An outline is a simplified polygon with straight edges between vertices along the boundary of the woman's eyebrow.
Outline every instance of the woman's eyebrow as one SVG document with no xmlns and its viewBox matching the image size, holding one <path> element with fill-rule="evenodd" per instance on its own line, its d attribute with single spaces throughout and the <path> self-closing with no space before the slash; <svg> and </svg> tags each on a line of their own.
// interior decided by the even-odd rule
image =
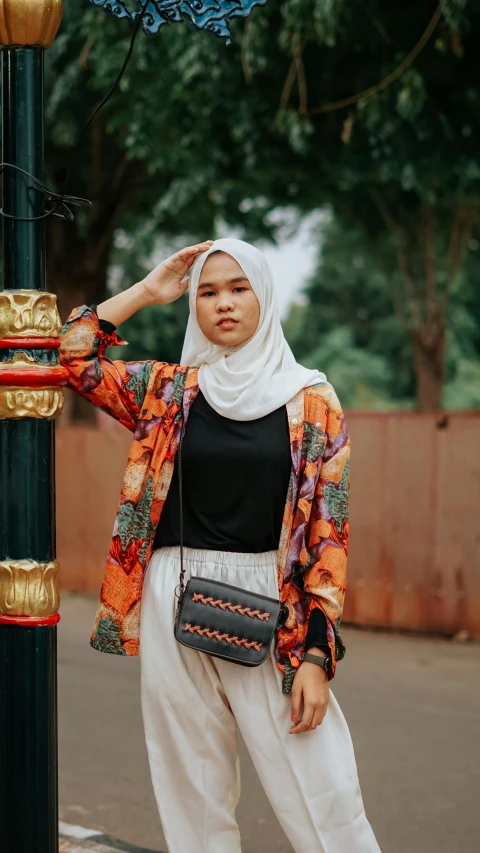
<svg viewBox="0 0 480 853">
<path fill-rule="evenodd" d="M 248 281 L 247 277 L 245 276 L 239 276 L 228 280 L 228 284 L 236 283 L 244 281 Z M 199 290 L 203 288 L 211 287 L 215 286 L 215 283 L 205 282 L 204 282 L 198 286 L 198 290 Z"/>
</svg>

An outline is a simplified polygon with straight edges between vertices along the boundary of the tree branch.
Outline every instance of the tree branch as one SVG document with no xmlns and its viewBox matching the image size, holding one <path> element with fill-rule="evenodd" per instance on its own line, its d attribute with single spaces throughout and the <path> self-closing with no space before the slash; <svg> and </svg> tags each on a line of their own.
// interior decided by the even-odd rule
<svg viewBox="0 0 480 853">
<path fill-rule="evenodd" d="M 85 70 L 86 63 L 89 55 L 93 47 L 94 43 L 92 40 L 87 40 L 83 46 L 78 58 L 77 63 L 79 67 L 83 70 Z"/>
<path fill-rule="evenodd" d="M 307 102 L 307 88 L 306 79 L 302 55 L 307 43 L 307 39 L 300 40 L 299 36 L 296 37 L 297 43 L 293 51 L 293 57 L 282 91 L 279 108 L 284 110 L 288 109 L 288 105 L 293 86 L 296 79 L 298 79 L 300 105 L 299 110 L 300 114 L 308 115 Z"/>
<path fill-rule="evenodd" d="M 413 63 L 428 42 L 436 27 L 449 0 L 441 0 L 426 29 L 415 46 L 399 65 L 388 75 L 376 84 L 358 93 L 341 100 L 321 105 L 310 109 L 309 114 L 311 115 L 324 113 L 344 108 L 379 93 L 385 89 L 401 76 Z"/>
<path fill-rule="evenodd" d="M 400 228 L 396 222 L 381 196 L 376 189 L 371 189 L 370 193 L 391 236 L 394 247 L 396 252 L 398 264 L 403 276 L 405 295 L 414 329 L 423 329 L 424 322 L 421 314 L 414 276 L 411 267 L 411 259 L 405 247 L 405 242 Z"/>
<path fill-rule="evenodd" d="M 100 216 L 100 212 L 102 205 L 102 198 L 106 182 L 105 177 L 105 171 L 103 163 L 103 151 L 105 135 L 105 119 L 104 114 L 98 114 L 92 119 L 91 130 L 91 156 L 92 160 L 91 175 L 91 180 L 90 185 L 93 200 L 91 214 L 92 218 L 95 222 Z"/>
<path fill-rule="evenodd" d="M 295 50 L 294 59 L 299 90 L 299 113 L 302 115 L 308 115 L 308 98 L 305 71 L 302 55 L 305 47 L 305 43 Z"/>
<path fill-rule="evenodd" d="M 121 184 L 114 196 L 109 199 L 109 205 L 102 210 L 102 227 L 100 235 L 98 233 L 99 230 L 94 221 L 92 220 L 90 231 L 92 238 L 89 250 L 91 258 L 91 262 L 93 266 L 99 264 L 104 253 L 108 251 L 115 230 L 122 216 L 128 209 L 135 195 L 135 191 L 131 189 L 125 189 Z"/>
<path fill-rule="evenodd" d="M 412 330 L 412 324 L 402 307 L 392 275 L 384 263 L 380 261 L 379 264 L 387 284 L 387 288 L 391 299 L 395 315 L 402 326 L 409 332 Z"/>
<path fill-rule="evenodd" d="M 423 250 L 424 258 L 426 281 L 425 302 L 426 314 L 427 318 L 436 312 L 436 265 L 435 242 L 435 213 L 432 205 L 427 205 L 422 210 L 421 216 L 420 241 Z"/>
<path fill-rule="evenodd" d="M 400 323 L 407 331 L 411 331 L 411 324 L 407 315 L 405 312 L 398 296 L 397 290 L 391 273 L 387 266 L 382 260 L 376 248 L 375 243 L 366 226 L 362 217 L 354 216 L 358 228 L 363 233 L 366 240 L 370 245 L 372 252 L 381 271 L 386 281 L 390 297 L 391 297 L 394 313 Z"/>
<path fill-rule="evenodd" d="M 120 151 L 115 164 L 110 161 L 105 169 L 103 152 L 105 133 L 104 117 L 96 115 L 92 123 L 92 185 L 94 202 L 89 219 L 89 236 L 87 240 L 90 262 L 93 267 L 100 263 L 104 253 L 108 251 L 114 231 L 121 217 L 129 207 L 136 193 L 135 182 L 129 178 L 138 178 L 140 183 L 148 178 L 147 167 L 144 162 L 129 160 L 126 151 Z"/>
<path fill-rule="evenodd" d="M 440 305 L 440 317 L 444 320 L 448 304 L 449 297 L 452 287 L 459 272 L 468 247 L 468 244 L 478 212 L 478 208 L 474 205 L 459 201 L 456 205 L 453 215 L 447 259 L 447 267 L 446 280 L 442 299 Z"/>
<path fill-rule="evenodd" d="M 250 40 L 252 29 L 252 20 L 249 16 L 245 21 L 243 36 L 241 40 L 241 64 L 247 86 L 251 84 L 253 79 L 253 75 L 250 63 L 250 53 L 249 55 Z"/>
<path fill-rule="evenodd" d="M 280 109 L 287 109 L 290 96 L 296 77 L 297 72 L 296 67 L 295 58 L 291 62 L 290 66 L 283 88 L 280 100 Z"/>
</svg>

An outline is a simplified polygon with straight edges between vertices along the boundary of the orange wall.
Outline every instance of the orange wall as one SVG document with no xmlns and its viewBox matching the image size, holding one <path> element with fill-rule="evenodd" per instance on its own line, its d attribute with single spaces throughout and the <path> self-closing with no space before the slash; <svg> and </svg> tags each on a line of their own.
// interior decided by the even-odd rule
<svg viewBox="0 0 480 853">
<path fill-rule="evenodd" d="M 480 412 L 450 414 L 441 416 L 406 413 L 350 413 L 346 416 L 352 440 L 351 486 L 351 538 L 344 620 L 364 625 L 447 632 L 465 629 L 480 638 L 480 454 L 478 449 Z M 60 587 L 98 595 L 132 434 L 112 423 L 113 429 L 68 426 L 57 428 L 57 552 L 60 565 Z"/>
<path fill-rule="evenodd" d="M 125 467 L 132 434 L 122 427 L 103 431 L 88 427 L 64 426 L 56 430 L 56 503 L 57 525 L 57 558 L 60 564 L 59 578 L 60 588 L 78 591 L 99 593 L 103 570 L 109 546 Z"/>
</svg>

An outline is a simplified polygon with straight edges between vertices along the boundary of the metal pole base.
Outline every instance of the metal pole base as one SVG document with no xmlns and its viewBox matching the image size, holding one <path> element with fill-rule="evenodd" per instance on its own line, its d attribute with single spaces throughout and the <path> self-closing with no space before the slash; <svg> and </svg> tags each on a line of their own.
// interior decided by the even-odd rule
<svg viewBox="0 0 480 853">
<path fill-rule="evenodd" d="M 0 846 L 3 853 L 58 853 L 57 701 L 57 623 L 60 618 L 56 615 L 40 620 L 30 619 L 28 625 L 37 622 L 35 627 L 26 627 L 27 618 L 0 616 Z"/>
</svg>

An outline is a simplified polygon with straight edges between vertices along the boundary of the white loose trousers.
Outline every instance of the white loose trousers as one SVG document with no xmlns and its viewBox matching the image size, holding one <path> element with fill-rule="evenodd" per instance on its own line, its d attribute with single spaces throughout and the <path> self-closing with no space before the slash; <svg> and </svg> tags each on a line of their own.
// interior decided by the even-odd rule
<svg viewBox="0 0 480 853">
<path fill-rule="evenodd" d="M 169 853 L 242 853 L 235 811 L 240 791 L 237 733 L 239 727 L 269 800 L 296 853 L 379 853 L 379 848 L 364 811 L 353 748 L 347 724 L 332 692 L 324 722 L 313 731 L 290 735 L 291 696 L 281 693 L 281 674 L 275 664 L 273 654 L 259 667 L 247 668 L 183 647 L 173 636 L 177 600 L 173 594 L 179 578 L 179 547 L 155 549 L 148 564 L 142 598 L 140 640 L 142 715 L 153 787 Z M 278 596 L 276 551 L 259 554 L 244 554 L 184 548 L 186 579 L 192 574 L 209 577 L 273 597 Z"/>
</svg>

